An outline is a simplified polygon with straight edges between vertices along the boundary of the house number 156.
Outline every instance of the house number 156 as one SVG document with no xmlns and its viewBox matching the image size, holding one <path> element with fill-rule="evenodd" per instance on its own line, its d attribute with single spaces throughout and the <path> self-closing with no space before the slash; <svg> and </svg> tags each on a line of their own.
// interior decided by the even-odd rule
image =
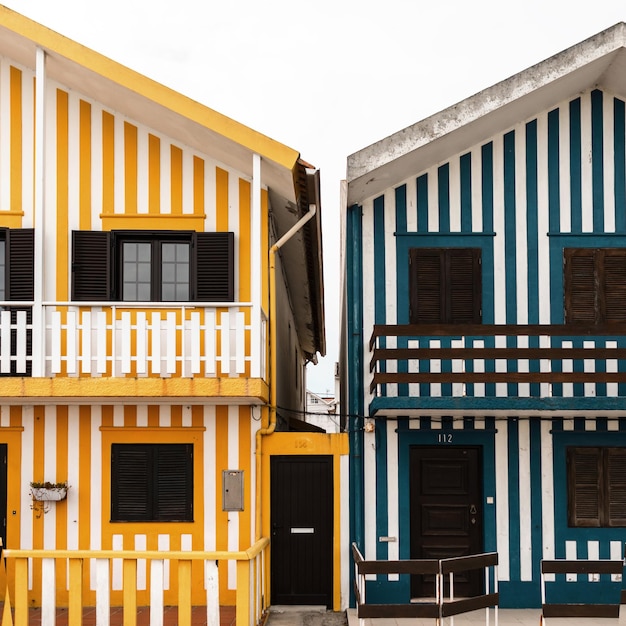
<svg viewBox="0 0 626 626">
<path fill-rule="evenodd" d="M 437 435 L 437 439 L 438 443 L 452 443 L 453 437 L 453 435 L 449 433 L 445 434 L 443 433 Z"/>
</svg>

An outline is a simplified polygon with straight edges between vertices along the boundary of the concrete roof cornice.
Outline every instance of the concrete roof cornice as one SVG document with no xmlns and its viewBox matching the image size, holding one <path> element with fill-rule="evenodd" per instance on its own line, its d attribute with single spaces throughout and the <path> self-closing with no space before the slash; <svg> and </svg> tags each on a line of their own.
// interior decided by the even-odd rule
<svg viewBox="0 0 626 626">
<path fill-rule="evenodd" d="M 353 204 L 382 192 L 388 185 L 401 180 L 404 173 L 409 176 L 462 150 L 543 110 L 594 86 L 601 86 L 613 92 L 626 94 L 626 24 L 621 22 L 533 66 L 419 122 L 395 133 L 349 156 L 347 161 L 348 203 Z"/>
</svg>

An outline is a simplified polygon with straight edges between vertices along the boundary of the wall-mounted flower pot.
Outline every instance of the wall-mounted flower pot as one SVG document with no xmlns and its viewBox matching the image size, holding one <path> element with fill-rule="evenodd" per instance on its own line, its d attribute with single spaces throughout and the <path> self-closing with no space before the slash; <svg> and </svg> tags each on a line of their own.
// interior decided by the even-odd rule
<svg viewBox="0 0 626 626">
<path fill-rule="evenodd" d="M 64 500 L 67 496 L 67 487 L 63 487 L 61 488 L 31 488 L 31 492 L 33 500 L 42 501 L 59 501 Z"/>
</svg>

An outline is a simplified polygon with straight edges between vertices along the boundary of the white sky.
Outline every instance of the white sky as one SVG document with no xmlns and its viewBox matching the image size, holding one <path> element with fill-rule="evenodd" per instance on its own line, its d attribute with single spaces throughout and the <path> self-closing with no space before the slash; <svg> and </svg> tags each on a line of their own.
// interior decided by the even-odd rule
<svg viewBox="0 0 626 626">
<path fill-rule="evenodd" d="M 317 367 L 309 368 L 308 387 L 319 394 L 334 389 L 334 363 L 338 358 L 339 322 L 339 182 L 345 175 L 346 156 L 492 85 L 626 18 L 626 0 L 443 0 L 435 3 L 424 0 L 183 0 L 167 3 L 162 0 L 3 0 L 7 6 L 80 43 L 91 48 L 299 151 L 303 159 L 321 169 L 325 273 L 327 354 Z"/>
</svg>

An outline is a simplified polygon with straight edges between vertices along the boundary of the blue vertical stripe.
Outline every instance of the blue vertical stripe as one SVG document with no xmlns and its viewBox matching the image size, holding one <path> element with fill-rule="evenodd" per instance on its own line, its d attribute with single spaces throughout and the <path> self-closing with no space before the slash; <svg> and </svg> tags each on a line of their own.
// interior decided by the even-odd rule
<svg viewBox="0 0 626 626">
<path fill-rule="evenodd" d="M 444 164 L 438 168 L 438 193 L 439 225 L 439 233 L 450 233 L 450 212 L 449 169 L 449 164 Z"/>
<path fill-rule="evenodd" d="M 460 157 L 460 191 L 461 213 L 461 232 L 468 233 L 472 231 L 472 186 L 471 171 L 472 167 L 471 152 Z"/>
<path fill-rule="evenodd" d="M 416 179 L 416 186 L 417 221 L 417 228 L 418 232 L 428 232 L 429 228 L 428 217 L 428 174 L 424 174 Z"/>
<path fill-rule="evenodd" d="M 493 143 L 489 142 L 481 147 L 481 161 L 482 169 L 481 173 L 482 199 L 483 230 L 487 233 L 493 232 L 494 225 L 493 216 L 493 209 L 494 205 L 493 198 Z"/>
<path fill-rule="evenodd" d="M 614 101 L 614 166 L 615 170 L 614 177 L 615 213 L 616 232 L 621 233 L 626 232 L 626 146 L 625 101 L 615 98 Z"/>
<path fill-rule="evenodd" d="M 601 91 L 597 90 L 593 90 L 591 94 L 591 108 L 592 122 L 591 126 L 592 136 L 592 196 L 593 218 L 593 232 L 598 233 L 602 232 L 604 228 L 604 157 L 603 148 L 604 144 L 603 133 L 603 95 Z"/>
<path fill-rule="evenodd" d="M 570 136 L 570 184 L 571 206 L 571 230 L 574 234 L 582 232 L 582 185 L 581 162 L 581 100 L 578 98 L 570 102 L 569 108 L 570 112 L 569 128 Z"/>
<path fill-rule="evenodd" d="M 402 185 L 395 189 L 395 217 L 396 223 L 395 228 L 397 233 L 407 233 L 407 190 L 406 185 Z M 409 261 L 408 256 L 401 246 L 396 245 L 396 273 L 401 268 L 408 268 Z M 397 312 L 406 309 L 406 314 L 408 317 L 408 307 L 407 294 L 401 293 L 403 290 L 397 289 Z M 408 372 L 408 362 L 405 360 L 399 360 L 397 367 L 397 372 Z M 398 385 L 398 396 L 408 396 L 408 384 L 404 383 Z M 409 341 L 405 338 L 398 338 L 398 348 L 402 348 L 407 347 Z M 396 314 L 396 318 L 400 317 Z"/>
<path fill-rule="evenodd" d="M 519 482 L 519 430 L 517 418 L 508 419 L 508 474 L 509 496 L 509 524 L 510 580 L 520 580 L 521 567 L 520 566 L 520 505 Z"/>
<path fill-rule="evenodd" d="M 386 320 L 385 265 L 385 223 L 384 219 L 385 211 L 384 195 L 374 199 L 373 205 L 374 219 L 374 294 L 375 301 L 374 306 L 375 324 L 385 324 Z"/>
<path fill-rule="evenodd" d="M 533 580 L 540 580 L 540 558 L 543 553 L 542 546 L 543 546 L 542 521 L 543 516 L 542 503 L 542 480 L 541 447 L 542 443 L 541 432 L 541 420 L 537 418 L 530 418 L 530 449 L 531 495 L 531 535 L 533 562 L 532 563 L 532 576 Z"/>
</svg>

